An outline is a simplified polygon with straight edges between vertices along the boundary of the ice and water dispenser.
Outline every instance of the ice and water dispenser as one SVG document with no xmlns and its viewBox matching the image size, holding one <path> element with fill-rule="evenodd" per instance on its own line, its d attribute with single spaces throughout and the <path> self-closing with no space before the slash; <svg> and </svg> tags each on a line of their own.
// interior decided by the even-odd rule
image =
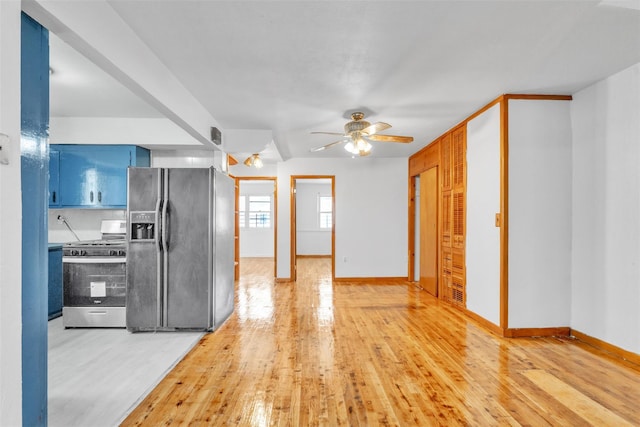
<svg viewBox="0 0 640 427">
<path fill-rule="evenodd" d="M 130 241 L 155 241 L 155 234 L 157 230 L 156 223 L 156 212 L 150 211 L 138 211 L 130 213 Z"/>
</svg>

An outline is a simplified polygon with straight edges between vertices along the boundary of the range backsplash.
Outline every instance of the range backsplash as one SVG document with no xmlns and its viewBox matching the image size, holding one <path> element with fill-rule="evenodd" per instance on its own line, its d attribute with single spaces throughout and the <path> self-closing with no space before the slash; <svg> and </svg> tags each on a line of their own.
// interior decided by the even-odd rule
<svg viewBox="0 0 640 427">
<path fill-rule="evenodd" d="M 126 210 L 122 209 L 49 209 L 48 218 L 48 241 L 51 243 L 62 243 L 71 242 L 76 240 L 74 236 L 68 229 L 63 222 L 57 219 L 59 215 L 65 217 L 67 222 L 81 240 L 93 240 L 101 238 L 100 226 L 103 219 L 126 219 Z"/>
</svg>

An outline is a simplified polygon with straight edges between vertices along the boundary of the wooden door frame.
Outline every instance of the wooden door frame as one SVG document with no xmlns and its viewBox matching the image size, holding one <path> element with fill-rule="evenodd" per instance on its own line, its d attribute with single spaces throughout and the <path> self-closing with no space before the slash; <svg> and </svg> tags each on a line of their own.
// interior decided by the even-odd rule
<svg viewBox="0 0 640 427">
<path fill-rule="evenodd" d="M 234 274 L 235 280 L 239 280 L 240 276 L 240 238 L 239 215 L 240 185 L 240 181 L 273 181 L 274 188 L 273 209 L 273 216 L 272 220 L 274 237 L 274 277 L 277 277 L 277 208 L 278 204 L 277 189 L 277 177 L 271 176 L 258 176 L 254 177 L 249 176 L 245 177 L 233 177 L 235 180 L 235 232 L 235 242 L 234 249 L 235 265 Z"/>
<path fill-rule="evenodd" d="M 290 260 L 290 277 L 292 281 L 297 281 L 297 272 L 296 265 L 297 261 L 296 250 L 297 245 L 296 226 L 296 212 L 295 205 L 296 201 L 295 192 L 295 188 L 296 180 L 301 179 L 329 179 L 331 183 L 332 211 L 331 246 L 331 261 L 332 271 L 331 276 L 333 281 L 335 278 L 335 219 L 336 215 L 335 200 L 335 175 L 291 175 L 290 178 Z"/>
</svg>

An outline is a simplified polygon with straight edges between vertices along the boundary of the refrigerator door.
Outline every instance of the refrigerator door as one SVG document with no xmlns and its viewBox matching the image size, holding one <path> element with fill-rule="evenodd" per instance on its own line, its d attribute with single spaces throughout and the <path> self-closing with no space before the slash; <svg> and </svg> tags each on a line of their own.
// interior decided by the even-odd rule
<svg viewBox="0 0 640 427">
<path fill-rule="evenodd" d="M 215 271 L 214 325 L 217 329 L 231 314 L 234 308 L 234 274 L 235 252 L 235 180 L 216 170 L 215 175 L 215 198 L 214 202 L 215 222 Z"/>
<path fill-rule="evenodd" d="M 127 252 L 126 283 L 126 325 L 128 330 L 137 331 L 154 330 L 161 326 L 161 311 L 162 295 L 161 282 L 162 260 L 159 241 L 159 210 L 161 203 L 162 170 L 157 168 L 128 168 L 128 209 L 127 214 L 128 222 L 127 237 L 128 247 Z M 153 235 L 148 234 L 146 226 L 144 230 L 145 236 L 141 235 L 140 223 L 136 223 L 130 219 L 137 214 L 148 215 L 150 225 L 153 220 Z"/>
<path fill-rule="evenodd" d="M 213 328 L 212 310 L 213 262 L 212 258 L 213 226 L 212 221 L 213 169 L 193 168 L 172 168 L 165 171 L 166 212 L 163 216 L 163 236 L 167 249 L 165 256 L 165 299 L 163 309 L 165 316 L 165 327 L 169 329 L 183 329 L 204 330 Z"/>
</svg>

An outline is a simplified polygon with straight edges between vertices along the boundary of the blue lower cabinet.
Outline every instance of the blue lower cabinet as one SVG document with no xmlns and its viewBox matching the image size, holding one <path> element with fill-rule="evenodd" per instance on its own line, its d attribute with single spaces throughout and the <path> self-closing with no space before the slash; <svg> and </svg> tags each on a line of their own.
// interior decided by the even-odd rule
<svg viewBox="0 0 640 427">
<path fill-rule="evenodd" d="M 50 320 L 62 315 L 63 299 L 63 267 L 62 260 L 63 252 L 61 244 L 49 244 L 49 255 L 48 259 L 49 263 L 48 268 L 49 273 L 48 282 L 48 319 Z"/>
<path fill-rule="evenodd" d="M 52 145 L 52 149 L 59 153 L 59 205 L 50 203 L 50 207 L 109 208 L 126 208 L 127 196 L 127 167 L 132 166 L 150 166 L 150 151 L 140 147 L 127 145 L 66 145 Z"/>
</svg>

